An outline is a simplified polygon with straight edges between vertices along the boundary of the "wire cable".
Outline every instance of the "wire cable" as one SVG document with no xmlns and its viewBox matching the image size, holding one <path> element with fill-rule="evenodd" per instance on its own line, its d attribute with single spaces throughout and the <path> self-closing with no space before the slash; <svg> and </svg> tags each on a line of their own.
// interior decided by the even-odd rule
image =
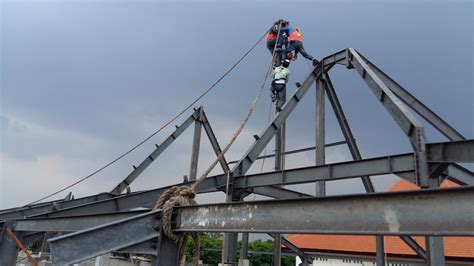
<svg viewBox="0 0 474 266">
<path fill-rule="evenodd" d="M 56 195 L 80 183 L 97 174 L 131 153 L 165 128 L 172 123 L 178 118 L 206 95 L 222 81 L 230 72 L 236 68 L 265 37 L 269 30 L 267 30 L 237 61 L 218 79 L 206 90 L 198 97 L 193 101 L 185 108 L 179 112 L 170 120 L 157 130 L 140 142 L 131 148 L 108 163 L 94 171 L 90 174 L 67 186 L 62 188 L 55 192 L 41 198 L 30 203 L 24 206 L 28 206 L 39 202 Z"/>
</svg>

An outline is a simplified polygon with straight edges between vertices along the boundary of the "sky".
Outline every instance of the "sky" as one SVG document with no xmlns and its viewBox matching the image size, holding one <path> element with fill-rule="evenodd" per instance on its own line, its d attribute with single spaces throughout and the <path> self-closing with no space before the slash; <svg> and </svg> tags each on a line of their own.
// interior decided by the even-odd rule
<svg viewBox="0 0 474 266">
<path fill-rule="evenodd" d="M 318 59 L 348 47 L 355 48 L 468 138 L 474 136 L 473 47 L 473 1 L 294 1 L 290 4 L 285 1 L 158 1 L 90 0 L 86 1 L 0 0 L 0 209 L 23 205 L 55 191 L 87 175 L 127 150 L 156 130 L 210 86 L 279 18 L 284 18 L 302 29 L 306 51 Z M 363 157 L 367 158 L 412 151 L 410 143 L 355 71 L 338 66 L 329 72 Z M 221 146 L 228 142 L 254 99 L 271 56 L 262 42 L 241 64 L 195 107 L 203 106 Z M 191 127 L 131 185 L 132 192 L 177 183 L 189 172 L 192 131 Z M 162 142 L 175 128 L 171 125 L 133 153 L 104 171 L 71 189 L 76 198 L 110 190 L 119 182 L 154 149 L 154 144 Z M 314 146 L 315 89 L 307 93 L 287 122 L 287 150 Z M 245 130 L 226 157 L 229 161 L 239 159 L 254 141 L 252 135 L 262 133 L 268 123 L 270 103 L 269 84 Z M 363 187 L 359 179 L 327 183 L 328 194 L 363 193 Z M 344 139 L 327 102 L 326 139 L 328 143 Z M 286 167 L 291 168 L 315 165 L 314 151 L 287 157 Z M 290 66 L 290 84 L 303 80 L 310 69 L 301 57 Z M 198 173 L 202 172 L 215 157 L 203 133 Z M 347 161 L 351 158 L 346 146 L 327 148 L 326 162 Z M 373 177 L 378 192 L 384 190 L 398 179 L 391 176 Z M 443 137 L 423 121 L 429 141 L 446 141 Z M 223 193 L 200 196 L 197 202 L 223 201 Z M 314 183 L 289 187 L 313 195 Z M 274 163 L 267 159 L 262 171 L 271 171 Z M 256 162 L 250 173 L 261 172 L 261 162 Z M 191 109 L 174 123 L 179 124 L 191 114 Z M 266 153 L 274 152 L 271 142 Z M 290 94 L 296 89 L 292 84 L 288 89 Z M 66 191 L 56 197 L 65 197 Z M 213 174 L 222 172 L 217 168 Z"/>
</svg>

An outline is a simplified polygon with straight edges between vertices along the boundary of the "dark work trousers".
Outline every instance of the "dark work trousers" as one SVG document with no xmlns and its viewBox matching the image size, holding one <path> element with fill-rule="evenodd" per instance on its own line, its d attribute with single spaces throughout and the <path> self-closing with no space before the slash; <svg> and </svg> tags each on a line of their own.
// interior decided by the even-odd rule
<svg viewBox="0 0 474 266">
<path fill-rule="evenodd" d="M 270 52 L 272 55 L 275 47 L 276 42 L 276 38 L 272 39 L 271 39 L 267 41 L 267 48 Z"/>
<path fill-rule="evenodd" d="M 273 56 L 273 54 L 275 48 L 276 38 L 267 41 L 267 48 Z M 281 51 L 280 51 L 276 53 L 275 58 L 275 64 L 274 64 L 276 67 L 281 65 Z"/>
<path fill-rule="evenodd" d="M 273 94 L 276 95 L 277 100 L 276 105 L 277 110 L 281 110 L 282 107 L 286 100 L 286 83 L 281 84 L 277 83 L 275 83 L 275 80 L 273 80 L 271 86 L 272 84 L 271 89 Z"/>
<path fill-rule="evenodd" d="M 282 61 L 286 59 L 287 53 L 294 51 L 295 51 L 296 54 L 300 52 L 303 56 L 304 57 L 309 60 L 313 60 L 313 57 L 306 52 L 303 45 L 303 42 L 299 41 L 290 41 L 290 42 L 287 47 L 287 48 L 284 49 L 282 55 Z"/>
</svg>

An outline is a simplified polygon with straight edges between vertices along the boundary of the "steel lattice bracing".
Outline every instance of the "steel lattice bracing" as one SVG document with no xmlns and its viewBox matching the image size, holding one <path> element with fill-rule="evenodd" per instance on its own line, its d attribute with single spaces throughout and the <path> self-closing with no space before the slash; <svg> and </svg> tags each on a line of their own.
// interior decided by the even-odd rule
<svg viewBox="0 0 474 266">
<path fill-rule="evenodd" d="M 431 190 L 403 193 L 381 193 L 310 199 L 311 195 L 285 189 L 278 186 L 357 178 L 362 178 L 367 192 L 374 192 L 371 179 L 388 174 L 394 174 L 425 187 L 436 187 L 442 179 L 448 178 L 462 185 L 474 185 L 474 174 L 456 163 L 474 162 L 474 141 L 463 136 L 397 83 L 354 49 L 349 48 L 324 58 L 301 84 L 269 125 L 231 170 L 224 156 L 219 161 L 225 174 L 208 177 L 197 189 L 199 193 L 226 191 L 227 175 L 231 177 L 231 197 L 239 200 L 253 192 L 283 200 L 276 201 L 233 203 L 177 208 L 177 222 L 176 231 L 192 231 L 290 233 L 336 233 L 398 235 L 423 259 L 433 266 L 444 261 L 441 239 L 433 236 L 454 235 L 472 235 L 473 208 L 471 203 L 474 196 L 473 188 L 462 188 L 446 190 Z M 112 251 L 133 252 L 155 255 L 154 265 L 177 265 L 177 246 L 161 233 L 160 211 L 146 212 L 129 210 L 140 207 L 151 208 L 157 199 L 168 187 L 121 194 L 186 128 L 195 123 L 189 178 L 194 180 L 198 162 L 200 135 L 203 127 L 217 156 L 221 149 L 203 109 L 199 108 L 181 125 L 120 183 L 110 192 L 82 198 L 48 202 L 0 211 L 0 219 L 5 220 L 3 230 L 8 226 L 16 230 L 17 236 L 28 242 L 40 236 L 45 232 L 63 232 L 68 234 L 50 239 L 53 260 L 58 263 L 71 263 Z M 327 95 L 340 126 L 354 161 L 326 164 L 322 161 L 314 166 L 250 175 L 246 175 L 249 169 L 287 119 L 314 82 L 319 85 L 321 96 Z M 337 63 L 356 70 L 412 143 L 413 151 L 409 153 L 363 159 L 355 141 L 329 76 L 328 71 Z M 411 112 L 410 107 L 451 141 L 440 143 L 429 143 L 424 133 L 424 128 Z M 14 247 L 3 232 L 0 245 L 0 264 L 9 264 L 16 256 Z M 234 256 L 236 235 L 232 233 L 226 242 L 228 247 L 226 261 L 236 261 Z M 424 250 L 409 234 L 427 235 L 428 250 Z M 315 149 L 324 157 L 324 146 L 331 146 L 320 140 Z M 293 247 L 296 254 L 306 260 L 306 253 Z M 324 112 L 319 112 L 319 123 L 324 126 Z M 378 252 L 383 250 L 383 242 L 378 241 Z M 117 232 L 127 233 L 127 237 L 122 237 Z M 185 182 L 176 185 L 185 185 L 191 183 Z M 379 255 L 377 261 L 383 262 Z"/>
</svg>

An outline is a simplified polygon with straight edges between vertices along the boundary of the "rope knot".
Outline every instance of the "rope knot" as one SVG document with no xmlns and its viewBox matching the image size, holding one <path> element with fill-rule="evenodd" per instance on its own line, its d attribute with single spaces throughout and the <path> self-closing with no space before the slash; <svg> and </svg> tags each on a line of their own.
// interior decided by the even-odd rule
<svg viewBox="0 0 474 266">
<path fill-rule="evenodd" d="M 155 209 L 161 208 L 163 213 L 162 218 L 162 223 L 163 231 L 167 237 L 175 241 L 178 245 L 180 254 L 180 258 L 182 258 L 185 252 L 186 244 L 188 233 L 175 234 L 172 229 L 172 223 L 173 207 L 180 206 L 184 206 L 197 205 L 196 201 L 194 200 L 196 193 L 193 187 L 185 186 L 178 187 L 174 186 L 167 190 L 161 195 L 154 208 Z M 191 233 L 192 236 L 195 242 L 195 248 L 193 262 L 194 265 L 198 265 L 199 260 L 200 246 L 200 242 L 198 233 Z"/>
<path fill-rule="evenodd" d="M 184 186 L 186 187 L 182 187 L 182 189 L 179 193 L 180 196 L 185 197 L 191 200 L 195 199 L 196 193 L 191 187 Z"/>
</svg>

